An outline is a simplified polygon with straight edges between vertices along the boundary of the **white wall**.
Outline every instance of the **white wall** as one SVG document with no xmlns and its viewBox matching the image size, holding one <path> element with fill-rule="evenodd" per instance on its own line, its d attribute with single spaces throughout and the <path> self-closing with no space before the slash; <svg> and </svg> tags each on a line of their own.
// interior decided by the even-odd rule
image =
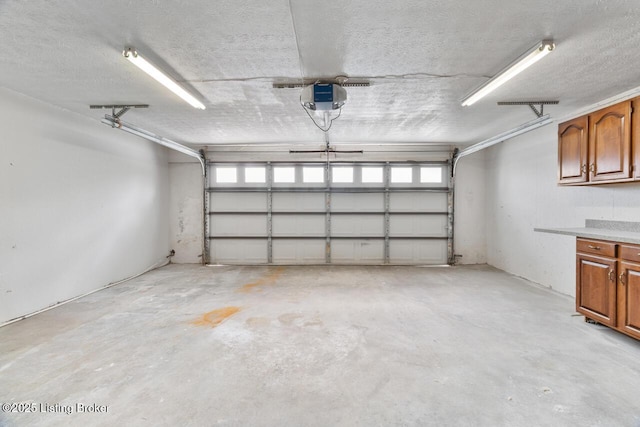
<svg viewBox="0 0 640 427">
<path fill-rule="evenodd" d="M 0 323 L 38 310 L 63 300 L 88 292 L 139 272 L 164 259 L 169 250 L 168 227 L 168 170 L 166 149 L 106 126 L 95 120 L 71 113 L 4 89 L 0 89 Z"/>
<path fill-rule="evenodd" d="M 486 263 L 485 202 L 485 152 L 478 152 L 460 159 L 457 166 L 455 189 L 455 211 L 454 244 L 455 254 L 463 256 L 457 259 L 457 264 L 481 264 Z"/>
<path fill-rule="evenodd" d="M 486 184 L 487 206 L 486 220 L 487 240 L 487 261 L 491 265 L 569 295 L 575 295 L 575 241 L 573 237 L 534 232 L 532 228 L 583 227 L 586 219 L 597 219 L 631 221 L 640 221 L 640 183 L 634 183 L 581 187 L 557 186 L 557 125 L 555 123 L 487 149 L 486 157 Z"/>
<path fill-rule="evenodd" d="M 179 263 L 201 263 L 203 248 L 203 182 L 201 164 L 188 156 L 175 152 L 170 154 L 169 172 L 170 188 L 170 246 L 176 252 L 172 262 Z"/>
</svg>

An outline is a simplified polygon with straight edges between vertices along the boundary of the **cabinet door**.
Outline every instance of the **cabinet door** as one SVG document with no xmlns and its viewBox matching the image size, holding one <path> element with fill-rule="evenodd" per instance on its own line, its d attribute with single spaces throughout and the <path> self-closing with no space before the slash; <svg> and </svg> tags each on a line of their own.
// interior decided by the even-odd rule
<svg viewBox="0 0 640 427">
<path fill-rule="evenodd" d="M 590 181 L 604 181 L 631 178 L 631 146 L 630 129 L 631 101 L 626 101 L 593 113 L 589 117 L 589 159 Z"/>
<path fill-rule="evenodd" d="M 616 260 L 581 254 L 577 254 L 576 273 L 577 277 L 576 284 L 576 311 L 584 315 L 605 325 L 611 326 L 615 326 L 616 320 Z"/>
<path fill-rule="evenodd" d="M 634 153 L 634 158 L 632 174 L 635 180 L 640 180 L 640 98 L 636 98 L 631 101 L 632 110 L 631 117 L 631 133 L 632 153 Z"/>
<path fill-rule="evenodd" d="M 588 116 L 583 116 L 567 122 L 560 124 L 558 130 L 558 182 L 562 184 L 585 182 L 588 180 L 588 174 L 587 167 L 588 157 L 587 153 L 588 147 L 588 140 L 587 136 L 588 124 Z"/>
<path fill-rule="evenodd" d="M 640 264 L 621 261 L 619 270 L 620 272 L 618 286 L 618 306 L 617 327 L 626 333 L 640 339 Z"/>
</svg>

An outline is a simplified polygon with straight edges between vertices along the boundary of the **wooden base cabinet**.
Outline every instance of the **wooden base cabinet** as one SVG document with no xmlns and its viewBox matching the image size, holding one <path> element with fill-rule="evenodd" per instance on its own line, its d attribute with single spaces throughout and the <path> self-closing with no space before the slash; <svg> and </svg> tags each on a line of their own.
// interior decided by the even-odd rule
<svg viewBox="0 0 640 427">
<path fill-rule="evenodd" d="M 620 271 L 618 288 L 617 323 L 618 327 L 624 332 L 640 340 L 640 264 L 620 261 Z"/>
<path fill-rule="evenodd" d="M 576 270 L 576 310 L 587 318 L 608 326 L 640 340 L 640 245 L 631 245 L 614 242 L 577 238 Z"/>
<path fill-rule="evenodd" d="M 576 297 L 576 310 L 587 317 L 609 326 L 615 326 L 617 321 L 616 312 L 617 307 L 616 296 L 616 275 L 617 259 L 605 256 L 610 254 L 615 257 L 615 245 L 606 242 L 578 239 L 576 271 L 577 280 Z"/>
</svg>

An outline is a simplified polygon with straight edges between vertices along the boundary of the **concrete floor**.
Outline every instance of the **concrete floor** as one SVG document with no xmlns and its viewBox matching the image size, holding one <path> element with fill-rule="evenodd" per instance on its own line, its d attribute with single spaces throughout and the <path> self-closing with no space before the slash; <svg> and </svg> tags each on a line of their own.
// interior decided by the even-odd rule
<svg viewBox="0 0 640 427">
<path fill-rule="evenodd" d="M 0 403 L 32 402 L 36 413 L 0 413 L 1 426 L 96 425 L 158 426 L 163 425 L 198 426 L 213 425 L 240 426 L 449 426 L 640 426 L 640 342 L 573 315 L 573 300 L 486 266 L 445 268 L 388 267 L 211 267 L 173 265 L 0 329 Z M 107 413 L 78 412 L 77 404 L 106 406 Z"/>
</svg>

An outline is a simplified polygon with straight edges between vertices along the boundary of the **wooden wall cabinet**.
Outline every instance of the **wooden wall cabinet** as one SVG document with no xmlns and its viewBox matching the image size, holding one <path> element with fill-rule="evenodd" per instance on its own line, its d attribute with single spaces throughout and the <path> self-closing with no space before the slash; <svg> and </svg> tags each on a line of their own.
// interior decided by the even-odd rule
<svg viewBox="0 0 640 427">
<path fill-rule="evenodd" d="M 589 115 L 589 163 L 590 181 L 610 181 L 631 178 L 631 134 L 630 130 L 631 116 L 631 101 L 626 101 L 593 113 Z"/>
<path fill-rule="evenodd" d="M 608 326 L 640 340 L 640 245 L 632 245 L 605 241 L 577 238 L 576 268 L 576 311 L 582 314 L 587 318 Z"/>
<path fill-rule="evenodd" d="M 558 181 L 563 184 L 574 183 L 588 182 L 588 117 L 585 116 L 560 124 L 558 131 Z"/>
<path fill-rule="evenodd" d="M 631 116 L 631 133 L 632 151 L 634 158 L 632 168 L 632 175 L 635 181 L 640 181 L 640 98 L 631 99 L 631 107 L 632 111 Z"/>
<path fill-rule="evenodd" d="M 560 124 L 558 130 L 558 183 L 564 185 L 584 185 L 632 181 L 636 179 L 640 180 L 640 174 L 634 165 L 640 164 L 640 127 L 640 118 L 635 118 L 633 106 L 639 99 L 634 99 L 617 104 L 578 118 Z"/>
</svg>

